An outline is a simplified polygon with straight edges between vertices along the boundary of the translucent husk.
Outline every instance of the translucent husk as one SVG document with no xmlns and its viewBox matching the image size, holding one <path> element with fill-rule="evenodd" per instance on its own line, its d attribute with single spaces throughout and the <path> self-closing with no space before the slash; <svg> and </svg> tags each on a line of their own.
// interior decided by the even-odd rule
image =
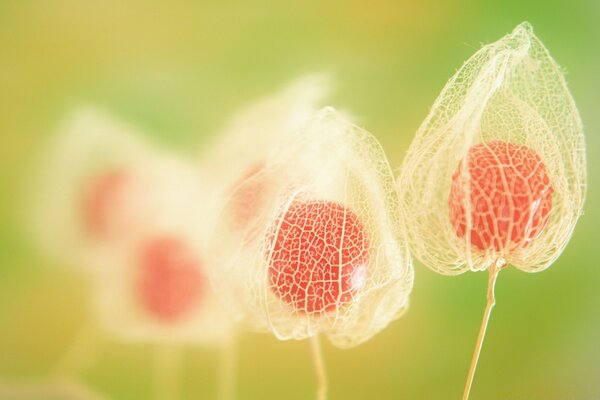
<svg viewBox="0 0 600 400">
<path fill-rule="evenodd" d="M 205 291 L 197 309 L 181 320 L 172 323 L 156 320 L 141 307 L 135 293 L 137 276 L 137 252 L 141 244 L 154 237 L 172 237 L 180 239 L 198 259 L 202 269 L 206 259 L 204 246 L 210 227 L 206 224 L 210 189 L 203 172 L 183 157 L 176 156 L 150 143 L 135 129 L 96 110 L 89 108 L 74 113 L 57 135 L 56 139 L 41 164 L 40 173 L 36 183 L 32 188 L 32 231 L 43 250 L 61 264 L 72 266 L 83 272 L 91 283 L 91 295 L 95 316 L 102 327 L 118 338 L 135 341 L 167 343 L 212 343 L 226 340 L 231 330 L 231 322 L 222 311 L 206 277 Z M 100 174 L 115 170 L 124 171 L 133 188 L 129 193 L 128 224 L 110 235 L 97 237 L 86 231 L 81 211 L 83 188 Z"/>
<path fill-rule="evenodd" d="M 391 170 L 380 145 L 369 133 L 353 125 L 344 117 L 331 108 L 325 108 L 317 113 L 294 133 L 286 138 L 270 152 L 261 171 L 245 180 L 237 189 L 242 191 L 259 184 L 264 192 L 264 201 L 257 206 L 255 217 L 241 229 L 234 229 L 226 222 L 235 204 L 231 200 L 225 203 L 220 214 L 220 222 L 213 238 L 215 256 L 223 265 L 213 279 L 219 293 L 223 293 L 225 302 L 235 315 L 255 330 L 271 332 L 280 339 L 304 339 L 322 333 L 337 347 L 352 347 L 367 340 L 401 315 L 408 305 L 408 297 L 412 288 L 413 270 L 399 216 L 398 199 Z M 350 303 L 341 305 L 333 311 L 312 313 L 296 310 L 276 295 L 268 283 L 269 255 L 270 248 L 269 233 L 277 223 L 277 218 L 296 200 L 321 200 L 339 203 L 356 213 L 369 232 L 370 258 L 364 285 L 355 293 Z"/>
<path fill-rule="evenodd" d="M 547 268 L 560 254 L 566 245 L 582 212 L 586 186 L 585 147 L 582 125 L 576 106 L 566 84 L 562 71 L 536 36 L 528 23 L 523 23 L 497 42 L 485 46 L 469 59 L 447 83 L 416 135 L 405 158 L 397 182 L 400 193 L 403 222 L 407 229 L 412 253 L 426 265 L 439 273 L 453 275 L 469 270 L 484 270 L 499 259 L 524 271 L 535 272 Z M 450 221 L 448 199 L 453 174 L 472 145 L 497 140 L 524 145 L 539 155 L 546 168 L 554 191 L 549 221 L 540 234 L 529 243 L 499 251 L 492 249 L 480 250 L 470 245 L 469 234 L 460 239 Z M 469 176 L 464 167 L 465 197 L 469 199 Z M 470 215 L 472 205 L 466 200 L 466 215 Z M 471 227 L 471 221 L 467 221 L 467 232 Z"/>
<path fill-rule="evenodd" d="M 561 70 L 526 22 L 497 42 L 485 46 L 469 59 L 447 83 L 418 132 L 408 151 L 397 182 L 400 193 L 402 218 L 407 229 L 412 253 L 427 266 L 440 273 L 451 275 L 487 269 L 489 273 L 487 304 L 468 375 L 463 398 L 468 399 L 490 316 L 495 303 L 494 288 L 499 271 L 509 264 L 527 272 L 537 272 L 545 269 L 558 257 L 566 245 L 582 212 L 586 186 L 585 144 L 580 117 Z M 471 188 L 480 183 L 472 179 L 468 168 L 457 169 L 459 165 L 469 165 L 468 152 L 475 144 L 498 141 L 525 146 L 539 157 L 541 164 L 535 167 L 547 174 L 552 190 L 552 205 L 548 222 L 532 240 L 511 242 L 510 234 L 503 245 L 480 248 L 472 244 L 469 233 L 474 226 L 471 215 L 489 210 L 475 209 L 471 199 Z M 454 172 L 460 173 L 458 181 L 463 186 L 461 195 L 466 217 L 465 235 L 461 236 L 451 222 L 449 196 Z M 517 165 L 496 166 L 510 205 L 515 188 L 509 187 L 506 171 Z M 526 226 L 532 226 L 540 200 L 529 195 L 528 202 L 533 206 Z M 527 194 L 528 177 L 521 177 L 524 187 L 518 190 Z M 498 235 L 500 222 L 492 219 L 493 231 Z M 489 193 L 487 208 L 498 207 L 490 203 L 493 193 Z M 510 163 L 520 162 L 511 158 Z"/>
<path fill-rule="evenodd" d="M 47 151 L 42 155 L 36 176 L 29 189 L 28 220 L 32 234 L 43 251 L 62 264 L 77 268 L 81 268 L 87 253 L 95 251 L 104 244 L 89 240 L 83 224 L 81 212 L 81 203 L 84 186 L 96 173 L 110 169 L 129 169 L 136 165 L 142 164 L 154 154 L 155 150 L 144 141 L 133 128 L 110 118 L 100 111 L 89 107 L 72 112 L 54 136 L 54 140 L 47 147 Z"/>
<path fill-rule="evenodd" d="M 313 74 L 304 76 L 292 82 L 281 90 L 251 104 L 233 116 L 229 123 L 217 134 L 214 142 L 202 155 L 202 168 L 207 171 L 208 183 L 212 189 L 211 209 L 219 209 L 222 203 L 243 180 L 250 173 L 262 167 L 264 161 L 282 140 L 295 133 L 318 108 L 318 104 L 328 90 L 328 79 L 327 75 Z M 217 221 L 213 218 L 209 224 L 214 225 Z"/>
</svg>

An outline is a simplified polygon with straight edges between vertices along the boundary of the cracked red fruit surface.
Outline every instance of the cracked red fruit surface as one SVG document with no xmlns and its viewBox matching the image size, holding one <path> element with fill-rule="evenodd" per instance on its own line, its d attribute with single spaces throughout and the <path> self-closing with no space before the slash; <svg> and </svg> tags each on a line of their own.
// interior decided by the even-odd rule
<svg viewBox="0 0 600 400">
<path fill-rule="evenodd" d="M 353 300 L 356 290 L 364 286 L 369 262 L 369 248 L 368 233 L 357 215 L 344 205 L 330 201 L 303 201 L 295 200 L 283 214 L 278 217 L 268 237 L 270 246 L 268 277 L 270 286 L 277 296 L 297 311 L 309 313 L 318 313 L 332 311 Z"/>
<path fill-rule="evenodd" d="M 155 237 L 143 244 L 138 255 L 138 270 L 137 293 L 140 301 L 145 311 L 157 319 L 166 322 L 172 322 L 180 319 L 191 312 L 200 303 L 205 284 L 205 280 L 200 270 L 200 262 L 193 252 L 179 238 L 165 236 L 163 237 Z"/>
<path fill-rule="evenodd" d="M 468 170 L 464 171 L 465 161 L 461 161 L 453 175 L 449 198 L 450 218 L 458 236 L 462 238 L 470 234 L 470 244 L 479 249 L 501 251 L 526 246 L 541 233 L 548 221 L 552 207 L 553 190 L 546 167 L 539 155 L 526 146 L 502 141 L 491 141 L 474 145 L 470 148 L 466 157 Z"/>
</svg>

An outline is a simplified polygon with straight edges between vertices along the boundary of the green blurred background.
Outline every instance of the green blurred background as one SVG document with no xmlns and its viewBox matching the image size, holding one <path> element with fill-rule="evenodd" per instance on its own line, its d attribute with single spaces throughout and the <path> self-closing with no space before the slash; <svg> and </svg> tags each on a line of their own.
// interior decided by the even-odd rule
<svg viewBox="0 0 600 400">
<path fill-rule="evenodd" d="M 538 35 L 564 70 L 586 126 L 589 181 L 586 211 L 563 255 L 545 273 L 529 274 L 510 269 L 501 274 L 497 287 L 498 304 L 492 316 L 471 399 L 600 399 L 600 264 L 598 254 L 600 145 L 597 133 L 600 127 L 600 1 L 590 0 L 525 2 L 521 0 L 479 2 L 471 1 L 420 2 L 350 1 L 257 2 L 187 1 L 18 1 L 1 0 L 0 5 L 0 379 L 39 379 L 45 376 L 75 336 L 87 313 L 88 292 L 81 277 L 50 264 L 38 253 L 23 226 L 23 191 L 37 158 L 63 118 L 75 105 L 96 104 L 178 151 L 196 155 L 231 114 L 255 98 L 269 94 L 305 72 L 330 71 L 338 83 L 329 103 L 353 112 L 360 124 L 380 138 L 393 166 L 399 166 L 411 138 L 447 79 L 481 44 L 495 41 L 525 19 L 531 22 Z M 451 278 L 437 275 L 418 263 L 410 311 L 368 343 L 347 351 L 323 344 L 331 384 L 330 399 L 460 399 L 485 301 L 486 273 L 470 273 Z M 272 336 L 246 333 L 239 340 L 238 399 L 305 399 L 313 397 L 315 384 L 308 342 L 278 342 Z M 144 399 L 152 397 L 152 347 L 107 343 L 81 379 L 115 399 Z M 208 347 L 187 350 L 182 380 L 184 399 L 201 399 L 214 397 L 217 353 Z"/>
</svg>

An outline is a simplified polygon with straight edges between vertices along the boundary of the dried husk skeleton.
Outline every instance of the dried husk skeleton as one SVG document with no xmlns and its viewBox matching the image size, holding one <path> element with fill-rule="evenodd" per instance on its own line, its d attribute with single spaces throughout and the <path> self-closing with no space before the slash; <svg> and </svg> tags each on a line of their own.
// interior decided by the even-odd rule
<svg viewBox="0 0 600 400">
<path fill-rule="evenodd" d="M 321 333 L 327 336 L 334 345 L 344 348 L 354 346 L 367 340 L 400 315 L 406 309 L 413 279 L 412 267 L 398 213 L 398 200 L 391 171 L 381 147 L 369 133 L 353 125 L 333 109 L 325 108 L 310 119 L 292 136 L 284 139 L 265 160 L 265 167 L 258 173 L 247 179 L 237 190 L 259 184 L 266 195 L 256 210 L 256 215 L 241 231 L 223 222 L 215 234 L 215 255 L 225 261 L 222 270 L 215 278 L 218 291 L 228 293 L 225 300 L 237 316 L 255 330 L 270 331 L 281 339 L 305 339 Z M 311 313 L 295 309 L 276 295 L 269 282 L 268 274 L 274 226 L 294 201 L 321 201 L 344 205 L 358 216 L 369 235 L 369 260 L 364 281 L 352 296 L 352 301 L 337 305 L 333 311 Z M 220 221 L 225 221 L 235 203 L 230 201 L 223 208 Z"/>
<path fill-rule="evenodd" d="M 137 291 L 139 248 L 154 238 L 178 238 L 198 259 L 198 268 L 203 268 L 207 227 L 201 223 L 205 218 L 201 204 L 207 206 L 209 190 L 201 173 L 191 161 L 165 151 L 145 140 L 137 130 L 90 107 L 75 112 L 67 121 L 45 159 L 35 191 L 37 201 L 33 207 L 32 229 L 40 244 L 59 263 L 71 266 L 83 272 L 88 278 L 93 289 L 92 296 L 94 306 L 102 326 L 117 337 L 132 341 L 206 343 L 222 340 L 229 330 L 230 322 L 223 316 L 207 281 L 200 307 L 183 320 L 167 324 L 152 317 L 139 302 Z M 116 172 L 124 174 L 127 186 L 123 194 L 111 200 L 108 218 L 122 219 L 115 229 L 105 232 L 90 232 L 83 212 L 87 188 L 99 177 Z"/>
<path fill-rule="evenodd" d="M 497 42 L 485 46 L 469 59 L 447 83 L 416 135 L 403 162 L 397 182 L 400 193 L 403 224 L 407 229 L 412 253 L 425 265 L 441 274 L 454 275 L 469 271 L 489 270 L 488 301 L 465 392 L 468 397 L 476 364 L 491 310 L 495 302 L 494 287 L 499 270 L 510 265 L 527 272 L 538 272 L 548 267 L 563 251 L 582 212 L 586 187 L 585 144 L 580 116 L 564 79 L 563 72 L 537 37 L 528 23 L 523 23 Z M 504 244 L 499 248 L 474 246 L 469 234 L 459 235 L 451 220 L 449 199 L 453 177 L 461 163 L 468 163 L 469 150 L 479 144 L 484 145 L 497 141 L 523 146 L 535 153 L 541 161 L 539 168 L 545 168 L 552 190 L 552 205 L 547 222 L 531 241 Z M 467 216 L 475 212 L 470 195 L 474 182 L 468 168 L 462 168 L 463 204 Z M 531 198 L 532 217 L 539 199 Z M 510 201 L 512 187 L 502 188 Z M 472 228 L 473 221 L 467 217 L 467 233 Z M 499 171 L 512 165 L 498 165 Z M 529 177 L 521 177 L 525 183 Z"/>
<path fill-rule="evenodd" d="M 533 32 L 529 24 L 524 23 L 499 41 L 484 47 L 468 60 L 447 83 L 415 137 L 404 160 L 398 180 L 404 224 L 408 229 L 412 253 L 429 267 L 442 274 L 454 275 L 470 270 L 484 270 L 501 259 L 506 263 L 528 272 L 535 272 L 547 268 L 559 255 L 567 244 L 583 206 L 586 176 L 585 163 L 585 145 L 580 117 L 565 81 L 562 71 Z M 471 246 L 467 237 L 459 238 L 449 218 L 448 198 L 453 173 L 472 145 L 497 140 L 526 146 L 538 154 L 546 167 L 554 192 L 551 216 L 545 228 L 530 244 L 513 249 L 509 252 L 478 251 Z"/>
</svg>

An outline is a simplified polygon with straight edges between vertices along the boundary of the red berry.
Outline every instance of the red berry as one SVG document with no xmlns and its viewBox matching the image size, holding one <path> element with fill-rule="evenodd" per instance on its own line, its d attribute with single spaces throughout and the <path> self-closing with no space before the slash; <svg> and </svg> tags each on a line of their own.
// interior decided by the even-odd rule
<svg viewBox="0 0 600 400">
<path fill-rule="evenodd" d="M 117 210 L 122 207 L 129 180 L 124 172 L 117 170 L 113 170 L 104 173 L 94 178 L 89 186 L 84 188 L 82 210 L 83 223 L 88 235 L 104 237 L 118 229 L 119 212 Z"/>
<path fill-rule="evenodd" d="M 365 228 L 356 214 L 343 205 L 329 201 L 294 201 L 282 216 L 276 220 L 269 238 L 269 282 L 275 294 L 298 311 L 310 313 L 317 313 L 335 310 L 340 306 L 353 300 L 355 292 L 365 284 L 369 254 L 368 236 Z"/>
<path fill-rule="evenodd" d="M 458 236 L 464 238 L 467 232 L 467 225 L 470 224 L 470 244 L 482 250 L 492 249 L 496 251 L 505 250 L 526 246 L 540 234 L 548 221 L 552 207 L 553 189 L 545 166 L 539 155 L 526 146 L 500 141 L 492 141 L 472 146 L 467 153 L 468 171 L 464 171 L 464 161 L 460 162 L 453 176 L 449 198 L 450 218 Z M 468 201 L 466 197 L 470 190 L 470 197 Z M 468 209 L 470 221 L 466 218 Z"/>
<path fill-rule="evenodd" d="M 265 192 L 267 188 L 267 182 L 263 179 L 257 179 L 256 175 L 260 173 L 264 168 L 263 163 L 257 163 L 250 168 L 234 186 L 235 191 L 232 195 L 230 208 L 231 210 L 231 226 L 237 230 L 240 230 L 247 226 L 256 216 L 261 206 L 265 201 Z"/>
<path fill-rule="evenodd" d="M 201 299 L 205 284 L 205 280 L 199 269 L 201 266 L 199 261 L 180 239 L 165 236 L 154 238 L 143 244 L 138 255 L 138 263 L 139 271 L 137 285 L 137 294 L 144 309 L 155 318 L 167 322 L 179 320 L 195 308 Z"/>
</svg>

